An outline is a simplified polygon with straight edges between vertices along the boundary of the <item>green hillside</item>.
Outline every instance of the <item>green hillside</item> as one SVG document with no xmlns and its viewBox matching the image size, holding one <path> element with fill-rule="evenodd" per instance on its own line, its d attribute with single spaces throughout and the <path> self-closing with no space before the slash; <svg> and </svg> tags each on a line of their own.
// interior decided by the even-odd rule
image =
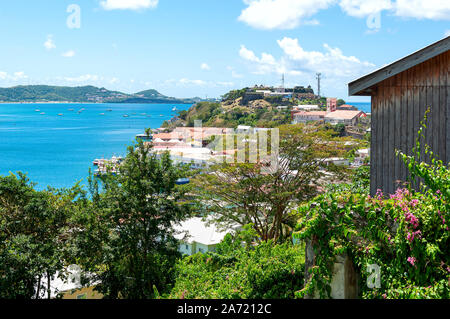
<svg viewBox="0 0 450 319">
<path fill-rule="evenodd" d="M 100 88 L 92 86 L 71 87 L 61 86 L 33 85 L 27 86 L 17 86 L 9 88 L 0 88 L 0 102 L 84 102 L 107 103 L 175 103 L 173 104 L 195 103 L 193 99 L 179 99 L 166 96 L 153 89 L 144 91 L 134 94 L 128 94 L 117 91 L 111 91 L 104 88 Z"/>
</svg>

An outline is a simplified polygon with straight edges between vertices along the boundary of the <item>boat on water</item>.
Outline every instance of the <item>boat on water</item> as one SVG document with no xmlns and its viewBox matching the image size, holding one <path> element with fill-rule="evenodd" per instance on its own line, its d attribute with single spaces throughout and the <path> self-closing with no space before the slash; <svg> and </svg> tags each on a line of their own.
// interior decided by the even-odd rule
<svg viewBox="0 0 450 319">
<path fill-rule="evenodd" d="M 112 112 L 112 109 L 108 109 L 107 112 Z"/>
<path fill-rule="evenodd" d="M 58 116 L 63 116 L 63 113 L 59 113 Z"/>
<path fill-rule="evenodd" d="M 40 115 L 45 115 L 45 112 L 41 112 Z"/>
<path fill-rule="evenodd" d="M 163 117 L 165 115 L 160 114 L 160 117 Z"/>
<path fill-rule="evenodd" d="M 153 140 L 153 136 L 152 135 L 142 134 L 138 134 L 137 136 L 136 134 L 136 139 L 141 139 L 143 141 L 151 141 Z"/>
<path fill-rule="evenodd" d="M 102 114 L 102 116 L 106 114 L 104 113 L 100 113 L 101 116 Z"/>
<path fill-rule="evenodd" d="M 130 116 L 126 114 L 122 116 L 125 118 L 128 118 Z"/>
<path fill-rule="evenodd" d="M 174 111 L 177 111 L 177 109 L 178 108 L 174 107 L 173 106 L 172 111 L 176 112 Z"/>
<path fill-rule="evenodd" d="M 40 112 L 40 110 L 38 109 L 36 109 L 35 112 Z"/>
</svg>

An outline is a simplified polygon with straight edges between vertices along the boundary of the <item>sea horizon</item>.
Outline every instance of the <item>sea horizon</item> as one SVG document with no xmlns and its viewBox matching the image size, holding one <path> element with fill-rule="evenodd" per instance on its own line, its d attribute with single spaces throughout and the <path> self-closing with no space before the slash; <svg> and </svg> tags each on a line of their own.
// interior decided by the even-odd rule
<svg viewBox="0 0 450 319">
<path fill-rule="evenodd" d="M 127 147 L 133 143 L 137 134 L 144 133 L 146 128 L 159 128 L 165 120 L 169 120 L 175 115 L 172 110 L 174 106 L 179 110 L 187 109 L 192 105 L 186 104 L 172 104 L 78 103 L 9 103 L 0 105 L 0 153 L 3 157 L 0 161 L 0 175 L 21 172 L 25 173 L 32 182 L 37 183 L 36 188 L 42 190 L 49 186 L 57 188 L 67 188 L 72 186 L 79 180 L 85 185 L 90 169 L 94 170 L 93 161 L 98 158 L 110 158 L 114 156 L 126 156 Z"/>
</svg>

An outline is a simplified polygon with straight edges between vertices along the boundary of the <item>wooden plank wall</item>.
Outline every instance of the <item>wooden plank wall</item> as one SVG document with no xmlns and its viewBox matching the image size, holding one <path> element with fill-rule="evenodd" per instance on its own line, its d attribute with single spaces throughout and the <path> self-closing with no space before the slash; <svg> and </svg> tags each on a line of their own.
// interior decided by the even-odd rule
<svg viewBox="0 0 450 319">
<path fill-rule="evenodd" d="M 395 153 L 396 148 L 409 155 L 412 155 L 412 150 L 415 145 L 418 131 L 426 110 L 431 108 L 426 122 L 427 128 L 425 132 L 425 143 L 429 145 L 437 158 L 442 160 L 446 163 L 450 163 L 450 80 L 450 50 L 384 81 L 380 83 L 373 89 L 372 102 L 372 130 L 371 153 L 371 193 L 375 194 L 379 188 L 386 194 L 391 194 L 408 180 L 408 172 L 405 165 L 398 158 Z M 424 151 L 422 147 L 421 157 L 428 161 L 430 157 L 424 157 Z"/>
</svg>

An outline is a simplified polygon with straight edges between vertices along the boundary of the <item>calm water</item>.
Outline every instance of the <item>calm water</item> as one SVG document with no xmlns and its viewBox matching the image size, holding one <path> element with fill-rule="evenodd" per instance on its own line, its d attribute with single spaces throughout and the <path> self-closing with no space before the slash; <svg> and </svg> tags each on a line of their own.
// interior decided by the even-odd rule
<svg viewBox="0 0 450 319">
<path fill-rule="evenodd" d="M 146 127 L 157 128 L 166 120 L 170 119 L 174 113 L 172 109 L 175 105 L 170 104 L 0 104 L 0 176 L 19 171 L 26 172 L 32 181 L 38 183 L 37 188 L 42 189 L 49 185 L 56 187 L 71 187 L 77 180 L 86 179 L 94 159 L 103 157 L 122 156 L 126 154 L 126 147 L 133 142 L 135 135 L 143 133 Z M 191 105 L 176 105 L 177 109 L 181 110 L 188 109 Z M 81 108 L 86 109 L 78 114 Z M 128 119 L 122 116 L 128 114 Z"/>
<path fill-rule="evenodd" d="M 360 102 L 350 103 L 350 102 L 347 104 L 353 105 L 359 109 L 360 110 L 366 113 L 371 113 L 371 104 L 370 102 L 364 103 L 366 102 Z"/>
</svg>

